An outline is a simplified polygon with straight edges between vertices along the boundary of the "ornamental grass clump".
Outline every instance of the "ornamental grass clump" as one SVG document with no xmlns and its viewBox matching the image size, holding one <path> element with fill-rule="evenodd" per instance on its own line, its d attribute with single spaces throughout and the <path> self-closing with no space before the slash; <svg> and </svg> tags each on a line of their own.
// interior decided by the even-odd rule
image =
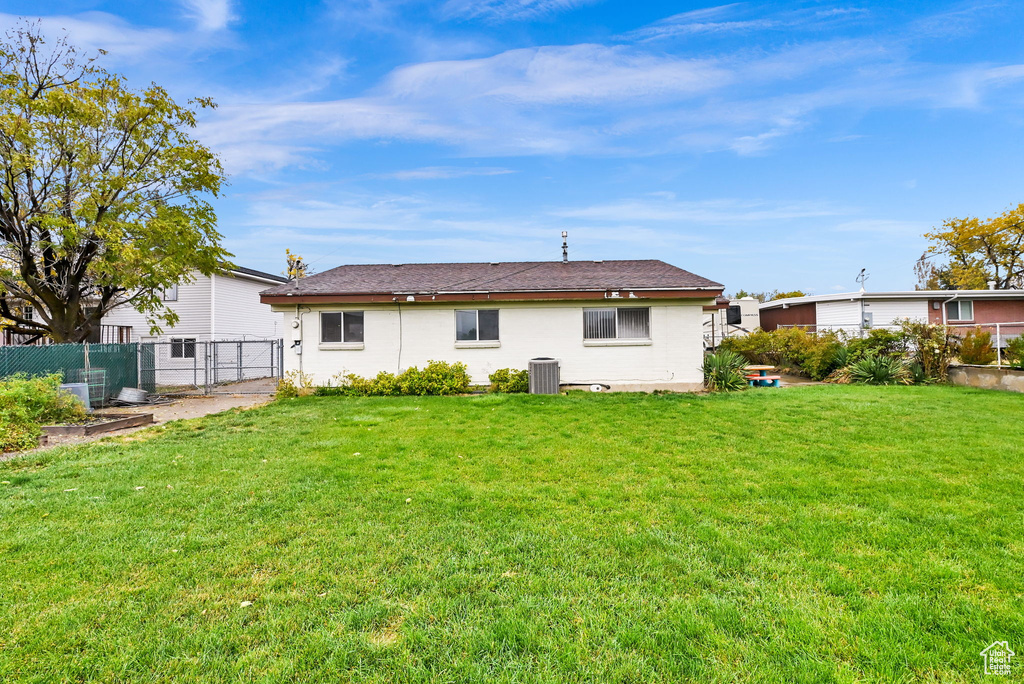
<svg viewBox="0 0 1024 684">
<path fill-rule="evenodd" d="M 849 382 L 862 384 L 879 385 L 911 384 L 912 380 L 912 374 L 905 360 L 897 356 L 888 356 L 876 354 L 870 354 L 848 366 L 845 370 L 845 374 Z"/>
<path fill-rule="evenodd" d="M 705 356 L 702 368 L 705 387 L 712 391 L 732 391 L 744 389 L 748 384 L 744 374 L 747 364 L 746 358 L 731 350 L 721 350 L 716 353 Z"/>
</svg>

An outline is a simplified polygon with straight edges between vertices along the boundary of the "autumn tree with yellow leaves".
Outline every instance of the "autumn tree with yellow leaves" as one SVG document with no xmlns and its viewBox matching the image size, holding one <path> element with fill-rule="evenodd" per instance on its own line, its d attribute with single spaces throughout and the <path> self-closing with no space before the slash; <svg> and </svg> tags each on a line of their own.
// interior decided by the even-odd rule
<svg viewBox="0 0 1024 684">
<path fill-rule="evenodd" d="M 991 280 L 997 289 L 1014 289 L 1024 287 L 1024 202 L 1016 207 L 986 221 L 975 217 L 946 219 L 941 227 L 923 236 L 931 242 L 915 267 L 915 273 L 918 279 L 917 289 L 986 289 Z"/>
</svg>

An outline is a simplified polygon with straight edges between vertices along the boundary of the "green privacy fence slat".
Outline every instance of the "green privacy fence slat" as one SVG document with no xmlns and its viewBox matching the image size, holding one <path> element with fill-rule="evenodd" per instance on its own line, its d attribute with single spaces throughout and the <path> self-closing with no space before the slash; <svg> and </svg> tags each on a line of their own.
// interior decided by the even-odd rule
<svg viewBox="0 0 1024 684">
<path fill-rule="evenodd" d="M 0 378 L 20 373 L 35 376 L 62 372 L 65 382 L 95 381 L 102 377 L 102 392 L 104 401 L 116 396 L 122 387 L 138 387 L 138 344 L 60 344 L 43 346 L 0 346 Z M 88 369 L 93 371 L 88 378 L 84 374 L 86 370 L 86 351 L 89 359 Z"/>
</svg>

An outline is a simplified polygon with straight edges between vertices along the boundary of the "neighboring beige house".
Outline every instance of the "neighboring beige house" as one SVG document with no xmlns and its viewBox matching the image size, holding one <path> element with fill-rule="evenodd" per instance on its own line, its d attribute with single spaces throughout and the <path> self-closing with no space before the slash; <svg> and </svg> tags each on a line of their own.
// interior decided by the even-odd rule
<svg viewBox="0 0 1024 684">
<path fill-rule="evenodd" d="M 713 305 L 724 286 L 658 260 L 529 262 L 369 265 L 344 266 L 263 291 L 261 299 L 285 318 L 285 372 L 300 370 L 324 384 L 345 372 L 371 377 L 381 371 L 397 372 L 435 360 L 466 363 L 473 382 L 484 385 L 494 370 L 507 367 L 525 369 L 532 357 L 558 358 L 563 386 L 603 385 L 614 390 L 696 390 L 702 388 L 703 307 Z"/>
<path fill-rule="evenodd" d="M 152 335 L 145 315 L 128 306 L 117 307 L 102 318 L 102 325 L 127 327 L 131 329 L 129 342 L 176 342 L 182 344 L 213 340 L 276 339 L 283 336 L 281 316 L 260 302 L 259 293 L 269 286 L 287 282 L 286 278 L 250 269 L 238 267 L 223 274 L 208 276 L 196 273 L 192 282 L 182 283 L 165 291 L 163 297 L 167 306 L 178 314 L 180 321 L 173 327 L 164 326 L 160 335 Z"/>
</svg>

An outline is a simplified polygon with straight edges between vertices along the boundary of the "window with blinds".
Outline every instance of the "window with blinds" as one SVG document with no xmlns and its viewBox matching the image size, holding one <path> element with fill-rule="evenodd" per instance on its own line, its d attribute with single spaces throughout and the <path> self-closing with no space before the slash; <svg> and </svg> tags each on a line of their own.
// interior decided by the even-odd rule
<svg viewBox="0 0 1024 684">
<path fill-rule="evenodd" d="M 584 309 L 584 339 L 590 340 L 611 339 L 650 339 L 650 308 L 632 308 L 620 307 L 601 309 Z"/>
</svg>

